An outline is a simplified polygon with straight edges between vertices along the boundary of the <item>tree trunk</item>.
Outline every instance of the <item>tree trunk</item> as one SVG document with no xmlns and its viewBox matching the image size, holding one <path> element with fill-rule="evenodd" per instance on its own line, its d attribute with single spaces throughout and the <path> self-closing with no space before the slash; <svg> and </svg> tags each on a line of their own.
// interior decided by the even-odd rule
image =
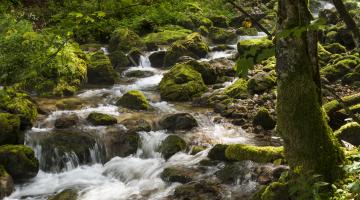
<svg viewBox="0 0 360 200">
<path fill-rule="evenodd" d="M 319 73 L 317 53 L 317 41 L 316 34 L 306 28 L 310 23 L 311 15 L 308 9 L 307 0 L 278 0 L 278 18 L 276 42 L 276 57 L 277 61 L 276 68 L 278 80 L 277 93 L 278 91 L 277 104 L 277 130 L 284 140 L 285 154 L 287 161 L 292 168 L 299 167 L 304 171 L 322 175 L 326 181 L 332 181 L 336 179 L 340 173 L 339 165 L 343 162 L 344 156 L 332 132 L 325 119 L 325 115 L 322 109 L 321 100 L 320 78 Z M 296 31 L 285 36 L 284 32 L 290 32 Z"/>
<path fill-rule="evenodd" d="M 351 16 L 346 9 L 346 8 L 342 0 L 333 0 L 334 5 L 338 12 L 340 16 L 344 21 L 347 27 L 352 33 L 353 39 L 356 47 L 359 48 L 360 48 L 360 31 L 355 22 Z"/>
</svg>

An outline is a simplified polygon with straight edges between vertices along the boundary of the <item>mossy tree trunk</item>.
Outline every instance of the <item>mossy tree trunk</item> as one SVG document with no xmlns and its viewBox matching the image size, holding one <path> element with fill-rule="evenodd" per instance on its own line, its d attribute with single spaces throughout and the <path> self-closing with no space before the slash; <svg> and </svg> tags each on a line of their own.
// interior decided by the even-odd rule
<svg viewBox="0 0 360 200">
<path fill-rule="evenodd" d="M 331 130 L 327 124 L 324 113 L 321 106 L 321 99 L 320 80 L 317 55 L 317 41 L 316 34 L 312 31 L 308 31 L 306 27 L 310 24 L 311 15 L 308 9 L 307 0 L 278 0 L 278 19 L 276 41 L 276 51 L 277 63 L 276 68 L 278 79 L 277 118 L 277 129 L 284 140 L 285 154 L 287 161 L 292 168 L 299 167 L 305 172 L 309 172 L 322 175 L 326 181 L 332 181 L 336 179 L 340 171 L 338 165 L 342 163 L 344 156 Z"/>
</svg>

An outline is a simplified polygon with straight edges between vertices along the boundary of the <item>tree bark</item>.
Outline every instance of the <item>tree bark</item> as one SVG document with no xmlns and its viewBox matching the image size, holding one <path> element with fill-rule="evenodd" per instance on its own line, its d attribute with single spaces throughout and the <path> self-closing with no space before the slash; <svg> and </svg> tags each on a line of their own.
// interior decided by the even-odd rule
<svg viewBox="0 0 360 200">
<path fill-rule="evenodd" d="M 339 176 L 341 171 L 338 166 L 342 163 L 344 156 L 339 145 L 326 121 L 324 113 L 322 109 L 321 100 L 320 78 L 319 73 L 317 53 L 317 38 L 314 32 L 307 29 L 310 23 L 312 17 L 308 9 L 307 0 L 278 0 L 278 17 L 276 37 L 276 68 L 278 80 L 277 90 L 278 94 L 277 101 L 277 130 L 284 140 L 284 144 L 286 160 L 293 169 L 298 167 L 304 171 L 322 175 L 326 181 L 333 181 Z M 284 32 L 295 31 L 293 34 L 281 34 Z"/>
<path fill-rule="evenodd" d="M 353 39 L 356 47 L 359 48 L 360 48 L 360 31 L 355 22 L 347 10 L 342 0 L 333 0 L 333 3 L 338 12 L 340 16 L 344 21 L 347 27 L 352 33 Z"/>
</svg>

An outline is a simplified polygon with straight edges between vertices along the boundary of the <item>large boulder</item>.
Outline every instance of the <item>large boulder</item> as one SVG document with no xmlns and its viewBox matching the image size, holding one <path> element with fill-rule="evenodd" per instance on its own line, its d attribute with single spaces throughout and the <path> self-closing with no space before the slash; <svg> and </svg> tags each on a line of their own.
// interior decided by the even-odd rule
<svg viewBox="0 0 360 200">
<path fill-rule="evenodd" d="M 184 39 L 186 36 L 192 33 L 192 31 L 187 29 L 182 28 L 179 26 L 167 26 L 163 28 L 162 28 L 157 32 L 153 32 L 148 34 L 144 37 L 144 41 L 147 47 L 156 47 L 160 45 L 168 45 L 175 41 Z"/>
<path fill-rule="evenodd" d="M 231 29 L 227 29 L 214 27 L 211 27 L 209 31 L 209 36 L 212 41 L 212 42 L 216 43 L 225 44 L 235 41 L 236 41 L 237 37 L 236 31 Z"/>
<path fill-rule="evenodd" d="M 275 128 L 276 124 L 276 122 L 270 114 L 267 108 L 261 107 L 257 112 L 254 117 L 253 121 L 253 125 L 256 126 L 260 126 L 264 129 L 267 130 L 271 130 Z"/>
<path fill-rule="evenodd" d="M 195 96 L 199 96 L 208 90 L 204 83 L 202 77 L 200 73 L 193 69 L 193 67 L 187 64 L 182 63 L 174 66 L 169 72 L 165 74 L 159 85 L 160 89 L 161 98 L 165 100 L 176 101 L 187 101 L 191 100 Z"/>
<path fill-rule="evenodd" d="M 20 118 L 20 125 L 22 130 L 32 127 L 32 123 L 36 120 L 38 112 L 37 111 L 37 106 L 28 94 L 18 91 L 11 87 L 6 87 L 2 89 L 0 89 L 0 110 L 4 111 L 9 113 L 18 115 Z"/>
<path fill-rule="evenodd" d="M 125 129 L 121 127 L 109 127 L 103 137 L 105 137 L 103 139 L 105 144 L 106 152 L 106 159 L 109 160 L 112 158 L 117 156 L 121 157 L 125 157 L 136 153 L 140 143 L 140 137 L 137 133 L 133 132 L 130 132 Z"/>
<path fill-rule="evenodd" d="M 55 128 L 60 129 L 64 129 L 69 128 L 74 126 L 78 123 L 79 119 L 79 117 L 75 114 L 69 114 L 71 115 L 66 115 L 60 116 L 60 117 L 56 119 L 54 124 Z"/>
<path fill-rule="evenodd" d="M 58 172 L 66 168 L 68 163 L 76 165 L 87 164 L 94 162 L 90 151 L 94 149 L 98 146 L 97 141 L 97 135 L 89 133 L 78 130 L 58 130 L 46 134 L 43 138 L 40 138 L 38 143 L 41 147 L 41 164 L 40 168 L 45 171 L 54 171 Z M 97 149 L 100 151 L 102 149 Z"/>
<path fill-rule="evenodd" d="M 144 46 L 144 44 L 140 37 L 134 32 L 126 28 L 119 28 L 115 30 L 111 36 L 109 43 L 109 50 L 111 53 L 116 51 L 120 51 L 127 52 L 136 47 L 140 48 Z"/>
<path fill-rule="evenodd" d="M 2 199 L 7 196 L 8 196 L 15 190 L 13 180 L 11 176 L 7 173 L 4 167 L 0 165 L 0 199 Z"/>
<path fill-rule="evenodd" d="M 153 53 L 149 56 L 149 59 L 152 67 L 159 68 L 163 67 L 164 65 L 164 61 L 166 53 L 166 51 L 158 51 Z"/>
<path fill-rule="evenodd" d="M 194 33 L 189 35 L 183 40 L 182 40 L 172 43 L 170 47 L 166 53 L 164 64 L 167 67 L 172 65 L 176 63 L 179 58 L 183 56 L 189 56 L 198 59 L 206 56 L 209 51 L 209 48 L 207 44 L 200 34 L 196 33 Z"/>
<path fill-rule="evenodd" d="M 260 163 L 270 163 L 278 159 L 282 159 L 284 158 L 283 153 L 283 147 L 263 146 L 256 146 L 241 144 L 231 144 L 226 148 L 225 155 L 228 160 L 236 161 L 240 161 L 249 160 Z"/>
<path fill-rule="evenodd" d="M 253 68 L 254 65 L 275 55 L 275 50 L 274 45 L 272 41 L 265 38 L 260 38 L 258 39 L 244 40 L 239 42 L 237 45 L 239 56 L 236 67 L 238 72 L 242 74 L 246 74 L 248 70 Z"/>
<path fill-rule="evenodd" d="M 35 177 L 37 175 L 39 168 L 39 163 L 35 156 L 34 152 L 31 148 L 21 145 L 4 145 L 0 147 L 0 165 L 4 166 L 5 169 L 11 176 L 15 181 L 19 181 Z"/>
<path fill-rule="evenodd" d="M 88 115 L 87 120 L 88 121 L 93 125 L 96 126 L 103 126 L 112 125 L 117 123 L 117 119 L 114 117 L 110 115 L 105 114 L 101 113 L 93 112 Z"/>
<path fill-rule="evenodd" d="M 195 70 L 200 73 L 203 80 L 205 84 L 214 84 L 216 83 L 218 78 L 218 74 L 215 68 L 214 68 L 209 64 L 205 62 L 199 62 L 195 60 L 192 60 L 185 63 L 184 64 L 184 65 L 188 65 L 192 67 Z"/>
<path fill-rule="evenodd" d="M 187 149 L 187 144 L 184 139 L 176 135 L 169 135 L 161 144 L 159 149 L 165 159 L 169 159 L 172 156 L 178 152 L 183 151 Z"/>
<path fill-rule="evenodd" d="M 344 141 L 348 142 L 353 145 L 358 146 L 360 145 L 360 126 L 358 123 L 354 122 L 343 125 L 339 130 L 338 130 L 334 133 L 337 138 Z"/>
<path fill-rule="evenodd" d="M 20 131 L 20 118 L 16 115 L 11 114 L 7 113 L 0 113 L 0 145 L 11 144 L 19 144 L 23 143 L 24 137 L 24 136 Z"/>
<path fill-rule="evenodd" d="M 150 105 L 144 94 L 140 91 L 136 90 L 131 90 L 126 93 L 118 100 L 116 104 L 123 107 L 136 110 L 146 110 L 150 109 Z"/>
<path fill-rule="evenodd" d="M 166 115 L 160 119 L 159 124 L 159 126 L 163 129 L 172 130 L 170 131 L 179 130 L 190 130 L 193 128 L 198 126 L 198 124 L 195 118 L 191 115 L 187 113 L 178 113 L 176 114 L 170 114 Z"/>
<path fill-rule="evenodd" d="M 105 55 L 103 51 L 98 51 L 96 52 L 91 54 L 90 57 L 90 63 L 87 69 L 88 83 L 92 84 L 101 85 L 112 85 L 119 81 L 120 77 L 119 75 L 114 69 L 111 63 L 109 58 Z"/>
</svg>

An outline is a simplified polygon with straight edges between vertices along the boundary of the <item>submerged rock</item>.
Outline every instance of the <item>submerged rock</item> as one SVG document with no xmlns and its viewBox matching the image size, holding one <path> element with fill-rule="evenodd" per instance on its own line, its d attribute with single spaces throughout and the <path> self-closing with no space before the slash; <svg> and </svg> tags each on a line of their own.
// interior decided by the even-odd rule
<svg viewBox="0 0 360 200">
<path fill-rule="evenodd" d="M 161 175 L 162 180 L 166 181 L 167 182 L 172 182 L 187 183 L 193 181 L 194 177 L 200 174 L 195 170 L 190 168 L 178 167 L 174 166 L 176 167 L 171 167 L 165 168 Z"/>
<path fill-rule="evenodd" d="M 193 69 L 192 66 L 182 63 L 183 64 L 178 64 L 171 68 L 169 72 L 165 74 L 159 85 L 160 89 L 161 98 L 165 100 L 176 101 L 187 101 L 191 100 L 194 96 L 199 96 L 208 90 L 204 83 L 201 74 Z"/>
<path fill-rule="evenodd" d="M 207 44 L 203 39 L 200 34 L 196 33 L 194 33 L 189 35 L 183 40 L 178 41 L 173 43 L 167 51 L 165 57 L 164 66 L 168 67 L 176 63 L 179 58 L 183 56 L 189 56 L 198 59 L 206 56 L 209 51 L 209 48 Z"/>
<path fill-rule="evenodd" d="M 136 153 L 139 146 L 140 141 L 140 137 L 137 133 L 130 131 L 129 133 L 126 129 L 119 127 L 109 127 L 103 137 L 105 137 L 103 139 L 105 144 L 106 152 L 106 156 L 107 160 L 109 160 L 114 157 L 118 156 L 121 157 L 125 157 Z"/>
<path fill-rule="evenodd" d="M 208 159 L 209 157 L 212 161 L 213 160 L 228 161 L 228 159 L 225 154 L 226 148 L 227 150 L 228 145 L 222 144 L 217 144 L 213 147 L 212 147 L 208 154 Z"/>
<path fill-rule="evenodd" d="M 160 148 L 159 149 L 165 159 L 169 159 L 172 156 L 178 152 L 183 151 L 187 149 L 187 145 L 184 139 L 176 135 L 169 135 L 161 144 Z"/>
<path fill-rule="evenodd" d="M 152 130 L 152 125 L 147 120 L 134 118 L 128 118 L 130 119 L 126 119 L 120 122 L 120 124 L 124 125 L 129 133 L 134 133 L 144 131 L 144 132 L 148 132 Z"/>
<path fill-rule="evenodd" d="M 122 106 L 126 108 L 137 110 L 148 110 L 150 107 L 149 103 L 146 98 L 144 94 L 140 91 L 136 90 L 131 90 L 126 93 L 117 101 L 117 105 L 120 106 Z"/>
<path fill-rule="evenodd" d="M 114 117 L 110 115 L 105 114 L 101 113 L 93 112 L 88 115 L 87 120 L 88 121 L 93 125 L 98 126 L 103 126 L 112 125 L 117 123 L 117 119 Z"/>
<path fill-rule="evenodd" d="M 254 115 L 253 124 L 254 126 L 258 126 L 258 125 L 262 127 L 263 129 L 267 130 L 271 130 L 275 128 L 276 124 L 276 122 L 270 114 L 268 110 L 266 108 L 262 107 L 257 111 L 257 112 L 255 116 Z"/>
<path fill-rule="evenodd" d="M 62 116 L 60 117 L 55 120 L 55 125 L 54 123 L 55 128 L 60 129 L 64 129 L 69 128 L 74 126 L 78 123 L 79 119 L 79 117 L 75 114 L 70 114 L 72 115 L 68 115 Z"/>
<path fill-rule="evenodd" d="M 190 130 L 193 128 L 198 126 L 198 124 L 195 118 L 191 115 L 187 113 L 178 113 L 176 114 L 169 114 L 160 119 L 159 124 L 161 128 L 171 130 L 171 131 L 178 130 Z"/>
<path fill-rule="evenodd" d="M 132 70 L 134 71 L 130 71 L 125 74 L 127 78 L 128 77 L 132 78 L 133 77 L 138 78 L 142 78 L 149 77 L 154 75 L 154 72 L 150 71 L 138 70 Z"/>
<path fill-rule="evenodd" d="M 54 171 L 58 172 L 67 167 L 68 164 L 75 165 L 71 167 L 74 167 L 83 164 L 87 164 L 93 162 L 91 155 L 91 150 L 93 150 L 97 144 L 97 138 L 95 135 L 78 130 L 58 130 L 46 134 L 43 139 L 42 137 L 39 142 L 41 146 L 41 169 L 47 171 Z M 99 148 L 98 151 L 101 151 Z M 97 153 L 102 154 L 101 152 Z"/>
<path fill-rule="evenodd" d="M 348 142 L 353 145 L 358 146 L 360 145 L 360 126 L 358 123 L 354 122 L 353 122 L 342 126 L 341 128 L 334 133 L 337 138 L 344 141 Z"/>
<path fill-rule="evenodd" d="M 205 180 L 202 180 L 198 182 L 192 182 L 182 185 L 178 186 L 175 190 L 174 195 L 170 197 L 170 199 L 175 200 L 223 200 L 225 197 L 223 193 L 224 189 L 219 183 L 209 181 Z"/>
<path fill-rule="evenodd" d="M 7 196 L 8 196 L 15 190 L 13 180 L 11 176 L 7 173 L 3 166 L 0 165 L 0 199 L 2 199 Z"/>
<path fill-rule="evenodd" d="M 39 163 L 35 156 L 34 152 L 31 148 L 21 145 L 4 145 L 0 147 L 0 163 L 4 168 L 11 176 L 15 181 L 19 181 L 35 177 L 37 175 L 39 168 Z"/>
<path fill-rule="evenodd" d="M 269 163 L 274 161 L 278 159 L 282 159 L 283 157 L 283 147 L 263 146 L 256 146 L 241 144 L 231 144 L 226 148 L 225 155 L 228 160 L 236 161 L 240 161 L 249 160 L 260 163 Z"/>
<path fill-rule="evenodd" d="M 7 113 L 0 113 L 0 145 L 11 144 L 19 144 L 23 143 L 24 139 L 24 135 L 20 131 L 20 118 L 16 115 L 11 114 Z"/>
<path fill-rule="evenodd" d="M 48 198 L 48 200 L 77 200 L 78 198 L 78 194 L 76 190 L 71 189 L 67 189 L 57 194 L 52 197 Z"/>
</svg>

